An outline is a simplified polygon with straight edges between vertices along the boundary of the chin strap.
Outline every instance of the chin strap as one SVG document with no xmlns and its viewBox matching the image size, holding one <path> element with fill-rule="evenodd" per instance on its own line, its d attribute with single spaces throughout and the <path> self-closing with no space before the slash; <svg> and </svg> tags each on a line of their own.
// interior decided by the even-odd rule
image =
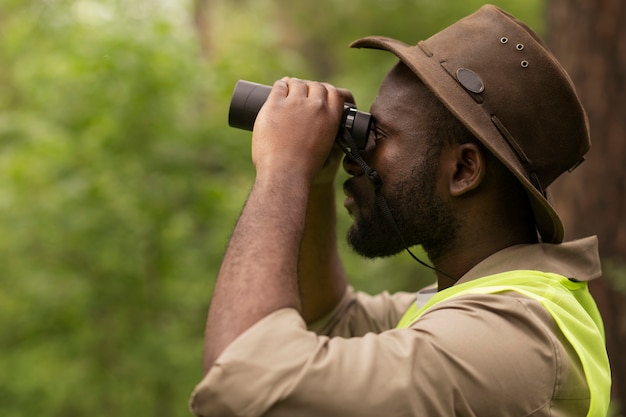
<svg viewBox="0 0 626 417">
<path fill-rule="evenodd" d="M 387 221 L 391 226 L 396 234 L 399 238 L 403 246 L 412 258 L 422 265 L 438 273 L 456 281 L 452 276 L 426 263 L 413 254 L 406 243 L 389 207 L 382 193 L 381 189 L 383 184 L 381 179 L 377 172 L 364 161 L 358 150 L 358 146 L 347 129 L 343 129 L 342 135 L 337 137 L 336 142 L 340 148 L 353 162 L 357 163 L 370 180 L 374 187 L 377 205 L 382 212 Z"/>
</svg>

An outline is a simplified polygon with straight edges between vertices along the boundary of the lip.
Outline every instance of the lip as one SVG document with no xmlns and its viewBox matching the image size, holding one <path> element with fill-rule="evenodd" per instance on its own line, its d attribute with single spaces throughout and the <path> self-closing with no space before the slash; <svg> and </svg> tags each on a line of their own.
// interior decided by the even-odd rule
<svg viewBox="0 0 626 417">
<path fill-rule="evenodd" d="M 343 204 L 350 214 L 352 213 L 356 203 L 354 198 L 351 196 L 346 196 L 346 197 Z"/>
</svg>

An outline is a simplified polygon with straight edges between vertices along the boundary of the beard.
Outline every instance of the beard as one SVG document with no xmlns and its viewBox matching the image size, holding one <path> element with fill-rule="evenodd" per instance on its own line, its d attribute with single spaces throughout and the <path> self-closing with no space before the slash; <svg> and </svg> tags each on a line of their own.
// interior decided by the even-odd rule
<svg viewBox="0 0 626 417">
<path fill-rule="evenodd" d="M 410 176 L 383 189 L 383 194 L 401 237 L 385 212 L 377 203 L 372 187 L 367 189 L 371 192 L 366 196 L 356 193 L 348 181 L 345 186 L 351 194 L 360 210 L 348 232 L 347 237 L 348 242 L 355 252 L 367 258 L 374 258 L 392 256 L 414 245 L 421 245 L 432 260 L 444 254 L 458 234 L 459 223 L 450 204 L 437 197 L 435 180 L 438 170 L 438 157 L 429 154 L 413 170 Z"/>
</svg>

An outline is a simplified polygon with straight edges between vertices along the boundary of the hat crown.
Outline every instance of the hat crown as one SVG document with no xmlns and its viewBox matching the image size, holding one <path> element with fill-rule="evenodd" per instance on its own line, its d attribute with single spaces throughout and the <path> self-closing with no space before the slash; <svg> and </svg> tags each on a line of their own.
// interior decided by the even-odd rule
<svg viewBox="0 0 626 417">
<path fill-rule="evenodd" d="M 578 164 L 590 147 L 587 117 L 568 75 L 537 35 L 527 26 L 507 13 L 493 6 L 483 6 L 480 10 L 419 43 L 418 47 L 444 68 L 474 100 L 476 104 L 492 121 L 525 170 L 530 181 L 542 191 L 565 171 Z M 471 87 L 472 79 L 467 72 L 475 74 L 482 84 L 481 93 L 475 93 Z M 482 142 L 489 140 L 472 128 L 468 126 Z M 454 113 L 461 113 L 460 121 L 465 122 L 462 109 L 455 109 Z"/>
</svg>

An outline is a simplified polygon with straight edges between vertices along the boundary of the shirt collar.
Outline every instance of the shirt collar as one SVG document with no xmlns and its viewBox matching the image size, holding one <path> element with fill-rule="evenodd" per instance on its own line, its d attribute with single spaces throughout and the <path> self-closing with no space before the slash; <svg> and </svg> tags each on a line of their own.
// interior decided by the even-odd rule
<svg viewBox="0 0 626 417">
<path fill-rule="evenodd" d="M 496 252 L 476 265 L 460 278 L 457 284 L 482 277 L 513 270 L 534 270 L 555 273 L 577 281 L 590 281 L 602 275 L 598 247 L 598 240 L 596 236 L 591 236 L 583 239 L 557 244 L 540 243 L 536 244 L 515 245 Z"/>
</svg>

